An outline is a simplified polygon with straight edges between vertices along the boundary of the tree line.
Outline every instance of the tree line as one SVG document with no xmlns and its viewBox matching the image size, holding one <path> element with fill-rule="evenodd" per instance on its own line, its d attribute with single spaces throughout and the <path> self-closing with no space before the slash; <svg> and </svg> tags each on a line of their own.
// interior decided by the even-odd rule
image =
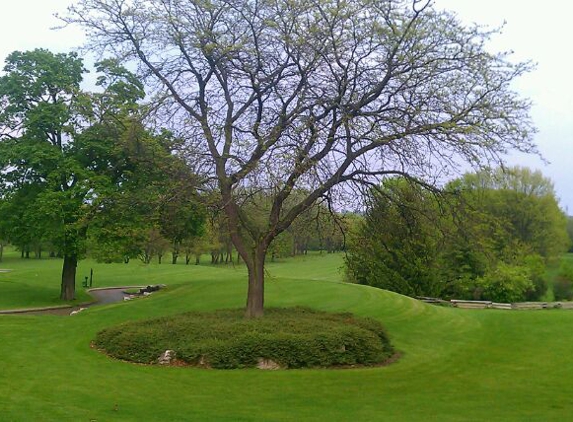
<svg viewBox="0 0 573 422">
<path fill-rule="evenodd" d="M 402 178 L 388 179 L 379 190 L 371 191 L 367 210 L 361 223 L 353 235 L 346 260 L 348 277 L 353 281 L 394 291 L 411 296 L 424 296 L 466 299 L 484 299 L 507 302 L 526 300 L 539 300 L 546 292 L 545 268 L 547 264 L 554 263 L 572 244 L 567 232 L 567 218 L 560 208 L 551 182 L 539 172 L 520 167 L 470 173 L 448 183 L 440 193 Z"/>
<path fill-rule="evenodd" d="M 85 71 L 82 60 L 74 53 L 56 54 L 46 50 L 37 50 L 12 53 L 7 57 L 3 75 L 0 79 L 0 124 L 2 139 L 0 143 L 0 236 L 18 247 L 26 256 L 32 249 L 40 256 L 43 247 L 63 257 L 61 299 L 70 300 L 75 297 L 75 276 L 78 260 L 84 256 L 90 245 L 98 244 L 97 253 L 104 259 L 132 256 L 134 248 L 156 229 L 172 242 L 177 243 L 184 236 L 197 233 L 202 220 L 197 190 L 198 181 L 185 162 L 174 153 L 177 141 L 168 130 L 149 130 L 144 124 L 146 110 L 137 103 L 145 96 L 142 82 L 114 60 L 104 60 L 96 65 L 98 92 L 87 92 L 79 89 Z"/>
</svg>

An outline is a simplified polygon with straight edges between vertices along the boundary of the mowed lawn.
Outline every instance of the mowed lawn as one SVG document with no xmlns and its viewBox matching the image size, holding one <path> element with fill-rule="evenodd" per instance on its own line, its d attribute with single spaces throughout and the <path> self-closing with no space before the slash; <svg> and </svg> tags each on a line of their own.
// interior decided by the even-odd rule
<svg viewBox="0 0 573 422">
<path fill-rule="evenodd" d="M 146 299 L 91 308 L 76 316 L 24 315 L 0 315 L 0 421 L 413 421 L 544 421 L 573 419 L 573 311 L 477 311 L 450 309 L 427 305 L 399 295 L 367 287 L 342 283 L 342 256 L 324 254 L 268 264 L 266 306 L 303 305 L 330 311 L 348 311 L 382 320 L 402 358 L 388 367 L 345 370 L 237 370 L 227 371 L 136 365 L 113 360 L 90 348 L 90 341 L 99 329 L 125 321 L 161 316 L 185 311 L 240 307 L 244 304 L 246 291 L 245 268 L 156 264 L 145 266 L 139 263 L 104 265 L 86 261 L 80 264 L 78 280 L 94 268 L 94 286 L 166 283 L 169 288 Z M 58 304 L 60 260 L 23 260 L 8 256 L 0 266 L 14 271 L 0 274 L 0 308 Z"/>
</svg>

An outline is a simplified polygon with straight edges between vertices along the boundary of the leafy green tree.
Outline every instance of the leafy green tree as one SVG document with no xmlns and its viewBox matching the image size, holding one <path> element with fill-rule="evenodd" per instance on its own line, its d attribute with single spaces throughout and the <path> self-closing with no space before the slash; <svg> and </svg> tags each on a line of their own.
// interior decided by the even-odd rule
<svg viewBox="0 0 573 422">
<path fill-rule="evenodd" d="M 533 284 L 528 276 L 527 268 L 520 266 L 515 266 L 500 263 L 497 267 L 487 272 L 484 276 L 477 279 L 477 285 L 481 292 L 482 298 L 489 300 L 501 302 L 516 302 L 523 299 L 527 291 L 534 288 Z"/>
<path fill-rule="evenodd" d="M 45 237 L 44 230 L 38 226 L 38 222 L 33 208 L 29 207 L 29 204 L 33 203 L 37 197 L 39 191 L 33 186 L 25 186 L 18 191 L 11 194 L 7 194 L 0 205 L 0 231 L 4 239 L 9 240 L 16 248 L 20 250 L 23 258 L 30 258 L 30 252 L 35 246 L 40 245 L 45 241 Z"/>
<path fill-rule="evenodd" d="M 347 276 L 353 281 L 393 291 L 410 296 L 439 296 L 444 289 L 440 256 L 444 242 L 444 235 L 439 229 L 441 215 L 434 193 L 403 178 L 386 180 L 380 190 L 373 191 L 362 223 L 351 238 L 346 260 Z"/>
<path fill-rule="evenodd" d="M 8 230 L 5 224 L 6 223 L 2 221 L 1 217 L 6 214 L 5 213 L 2 208 L 6 205 L 6 201 L 0 199 L 0 261 L 1 263 L 3 259 L 4 249 L 7 244 L 8 232 Z"/>
<path fill-rule="evenodd" d="M 293 251 L 294 241 L 291 234 L 287 230 L 275 238 L 269 247 L 269 252 L 271 257 L 271 261 L 274 262 L 277 258 L 281 258 L 293 255 Z"/>
<path fill-rule="evenodd" d="M 97 234 L 103 249 L 112 250 L 115 238 L 133 234 L 135 230 L 142 236 L 160 205 L 170 199 L 181 184 L 170 181 L 175 168 L 190 173 L 181 160 L 171 154 L 170 135 L 166 133 L 152 134 L 143 127 L 137 103 L 145 94 L 141 82 L 114 61 L 108 60 L 98 63 L 100 93 L 82 92 L 79 87 L 84 71 L 81 59 L 75 54 L 56 54 L 39 49 L 26 52 L 14 52 L 6 58 L 5 75 L 0 78 L 0 102 L 4 105 L 0 112 L 0 196 L 4 202 L 0 213 L 15 225 L 7 232 L 16 245 L 28 245 L 38 241 L 49 240 L 63 257 L 61 298 L 68 301 L 74 298 L 77 261 L 85 254 L 89 230 L 102 228 L 101 222 L 106 220 L 109 237 Z M 172 190 L 163 189 L 169 182 Z"/>
<path fill-rule="evenodd" d="M 0 180 L 3 196 L 9 201 L 21 202 L 19 208 L 25 212 L 21 217 L 33 216 L 23 221 L 32 222 L 30 229 L 24 229 L 19 235 L 35 232 L 37 236 L 52 237 L 64 257 L 61 298 L 69 300 L 74 298 L 74 287 L 76 265 L 82 249 L 83 227 L 77 224 L 81 217 L 82 206 L 90 191 L 86 170 L 80 167 L 70 150 L 70 143 L 77 131 L 73 108 L 84 70 L 82 62 L 75 54 L 54 54 L 46 50 L 36 50 L 27 52 L 14 52 L 7 57 L 4 69 L 6 74 L 0 78 L 0 102 L 5 105 L 0 112 L 2 140 L 0 144 Z M 32 195 L 21 195 L 27 191 Z"/>
<path fill-rule="evenodd" d="M 107 139 L 110 143 L 107 158 L 115 164 L 106 177 L 107 183 L 105 194 L 99 198 L 96 212 L 92 215 L 90 225 L 90 249 L 96 259 L 106 262 L 127 262 L 136 256 L 148 264 L 153 256 L 165 255 L 167 245 L 179 248 L 183 240 L 201 233 L 205 214 L 196 190 L 198 182 L 184 161 L 175 155 L 173 149 L 173 139 L 170 133 L 152 134 L 138 121 L 133 118 L 118 122 L 117 118 L 90 127 L 84 134 L 95 139 Z"/>
<path fill-rule="evenodd" d="M 452 274 L 458 268 L 463 268 L 464 263 L 451 259 L 455 252 L 462 250 L 466 252 L 466 263 L 478 258 L 479 268 L 474 266 L 462 282 L 462 287 L 449 293 L 453 295 L 465 292 L 467 296 L 480 297 L 482 288 L 478 279 L 489 278 L 498 271 L 509 274 L 510 270 L 497 268 L 504 265 L 521 269 L 531 283 L 531 287 L 527 289 L 519 299 L 536 300 L 543 296 L 548 286 L 545 277 L 545 264 L 556 261 L 567 249 L 569 242 L 566 230 L 566 217 L 559 207 L 551 181 L 543 176 L 541 172 L 519 167 L 514 167 L 464 175 L 461 179 L 451 183 L 448 189 L 457 193 L 458 206 L 463 208 L 462 219 L 457 226 L 459 243 L 467 245 L 450 248 L 450 262 L 456 263 L 452 268 Z M 472 233 L 470 238 L 460 236 L 468 232 Z M 506 282 L 511 283 L 512 277 L 507 277 Z"/>
<path fill-rule="evenodd" d="M 152 76 L 170 96 L 165 106 L 172 105 L 192 148 L 193 160 L 203 163 L 218 183 L 220 207 L 225 213 L 231 240 L 248 267 L 247 317 L 263 316 L 265 260 L 270 244 L 321 197 L 346 192 L 336 186 L 353 183 L 368 184 L 387 175 L 405 175 L 430 181 L 447 171 L 451 163 L 463 161 L 478 165 L 493 161 L 499 163 L 507 150 L 533 151 L 528 101 L 521 100 L 511 88 L 511 81 L 530 69 L 529 63 L 511 63 L 505 54 L 494 54 L 484 46 L 493 32 L 477 26 L 465 27 L 451 13 L 435 10 L 431 1 L 410 0 L 350 1 L 283 0 L 268 2 L 217 0 L 179 1 L 149 0 L 77 0 L 63 20 L 83 26 L 88 34 L 88 47 L 97 52 L 115 52 L 123 60 L 135 59 L 143 75 Z M 242 204 L 255 189 L 273 198 L 262 226 L 257 223 L 260 216 L 246 212 Z M 307 193 L 289 202 L 296 192 Z"/>
<path fill-rule="evenodd" d="M 292 243 L 292 255 L 301 254 L 305 254 L 310 250 L 314 250 L 332 252 L 342 250 L 344 243 L 345 217 L 332 210 L 324 202 L 318 202 L 298 216 L 287 230 Z"/>
<path fill-rule="evenodd" d="M 490 225 L 497 224 L 491 236 L 495 243 L 493 247 L 497 257 L 509 263 L 518 261 L 524 256 L 535 254 L 542 256 L 547 262 L 556 260 L 570 246 L 566 228 L 567 224 L 565 215 L 559 206 L 551 180 L 544 177 L 541 172 L 519 167 L 504 169 L 498 168 L 488 172 L 484 171 L 466 175 L 452 184 L 462 197 L 467 207 L 489 217 Z"/>
<path fill-rule="evenodd" d="M 365 217 L 351 241 L 347 258 L 347 272 L 351 280 L 411 295 L 437 295 L 454 298 L 505 300 L 539 299 L 547 289 L 547 282 L 544 276 L 546 263 L 556 260 L 567 248 L 568 241 L 565 228 L 565 218 L 557 203 L 551 182 L 538 172 L 516 167 L 503 171 L 499 169 L 488 172 L 469 173 L 457 180 L 450 182 L 439 196 L 421 187 L 414 186 L 405 179 L 387 180 L 380 189 L 372 193 Z M 506 293 L 503 286 L 497 283 L 508 283 Z"/>
</svg>

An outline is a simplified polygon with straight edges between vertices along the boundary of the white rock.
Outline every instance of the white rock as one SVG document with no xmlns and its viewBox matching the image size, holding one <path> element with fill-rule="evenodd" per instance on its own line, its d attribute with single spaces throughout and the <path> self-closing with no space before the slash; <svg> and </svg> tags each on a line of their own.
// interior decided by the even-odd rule
<svg viewBox="0 0 573 422">
<path fill-rule="evenodd" d="M 171 363 L 175 356 L 175 351 L 171 350 L 167 350 L 161 354 L 158 359 L 158 363 L 162 365 Z"/>
<path fill-rule="evenodd" d="M 258 369 L 269 370 L 277 370 L 281 368 L 279 364 L 274 361 L 270 359 L 267 359 L 259 358 L 256 366 Z"/>
</svg>

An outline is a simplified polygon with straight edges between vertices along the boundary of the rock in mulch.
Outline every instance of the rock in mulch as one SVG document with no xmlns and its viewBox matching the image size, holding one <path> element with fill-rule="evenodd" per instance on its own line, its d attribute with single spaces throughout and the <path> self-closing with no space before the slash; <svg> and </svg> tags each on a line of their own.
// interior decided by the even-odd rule
<svg viewBox="0 0 573 422">
<path fill-rule="evenodd" d="M 157 360 L 160 365 L 163 365 L 170 364 L 175 357 L 175 351 L 171 350 L 167 350 L 161 354 Z"/>
<path fill-rule="evenodd" d="M 280 365 L 274 361 L 270 359 L 259 358 L 257 363 L 256 368 L 264 370 L 275 370 L 282 369 Z"/>
</svg>

